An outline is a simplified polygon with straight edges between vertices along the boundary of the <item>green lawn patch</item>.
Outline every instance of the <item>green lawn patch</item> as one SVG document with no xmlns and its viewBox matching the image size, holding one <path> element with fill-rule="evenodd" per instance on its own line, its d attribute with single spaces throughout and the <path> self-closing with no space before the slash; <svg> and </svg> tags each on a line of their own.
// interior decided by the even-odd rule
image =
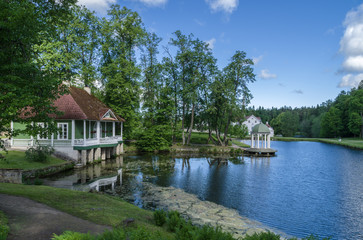
<svg viewBox="0 0 363 240">
<path fill-rule="evenodd" d="M 232 140 L 232 143 L 240 147 L 247 148 L 251 147 L 250 146 L 250 145 L 244 143 L 237 140 Z"/>
<path fill-rule="evenodd" d="M 19 151 L 8 151 L 8 153 L 6 153 L 2 151 L 0 154 L 1 154 L 7 159 L 5 160 L 0 160 L 0 168 L 4 169 L 21 169 L 25 170 L 38 169 L 51 166 L 58 165 L 65 163 L 66 161 L 51 156 L 48 161 L 44 163 L 38 162 L 31 162 L 26 160 L 25 156 L 25 152 Z"/>
<path fill-rule="evenodd" d="M 0 183 L 0 193 L 26 197 L 54 208 L 86 220 L 99 224 L 114 226 L 122 225 L 122 222 L 126 219 L 131 218 L 135 219 L 135 223 L 139 226 L 144 227 L 149 231 L 160 231 L 164 238 L 169 238 L 173 235 L 162 228 L 154 225 L 153 212 L 141 209 L 119 198 L 103 194 L 75 191 L 66 189 L 62 189 L 45 186 L 41 186 Z"/>
<path fill-rule="evenodd" d="M 321 142 L 326 143 L 339 145 L 356 149 L 360 149 L 363 150 L 363 139 L 357 138 L 344 138 L 340 139 L 336 138 L 303 138 L 285 137 L 273 137 L 272 140 L 279 141 L 308 141 Z"/>
</svg>

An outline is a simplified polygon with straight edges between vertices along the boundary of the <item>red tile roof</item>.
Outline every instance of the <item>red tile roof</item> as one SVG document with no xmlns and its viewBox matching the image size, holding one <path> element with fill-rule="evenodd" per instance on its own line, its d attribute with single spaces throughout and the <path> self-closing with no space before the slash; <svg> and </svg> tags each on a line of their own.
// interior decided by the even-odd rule
<svg viewBox="0 0 363 240">
<path fill-rule="evenodd" d="M 57 107 L 57 110 L 63 112 L 64 114 L 55 118 L 57 119 L 64 119 L 87 120 L 96 120 L 126 121 L 119 116 L 110 108 L 94 96 L 89 94 L 83 89 L 71 86 L 69 89 L 69 93 L 62 96 L 54 102 L 54 106 Z M 102 118 L 110 109 L 115 115 L 117 119 L 110 118 L 102 119 Z"/>
</svg>

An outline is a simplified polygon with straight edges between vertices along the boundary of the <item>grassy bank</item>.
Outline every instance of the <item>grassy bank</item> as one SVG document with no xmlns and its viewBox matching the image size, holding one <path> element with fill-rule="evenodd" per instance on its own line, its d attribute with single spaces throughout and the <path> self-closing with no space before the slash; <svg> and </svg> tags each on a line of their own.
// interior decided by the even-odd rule
<svg viewBox="0 0 363 240">
<path fill-rule="evenodd" d="M 52 166 L 61 164 L 65 163 L 65 161 L 58 158 L 52 157 L 50 157 L 48 161 L 44 163 L 38 162 L 31 162 L 26 160 L 25 156 L 25 152 L 21 151 L 8 151 L 7 155 L 5 152 L 0 152 L 6 159 L 7 160 L 0 160 L 0 168 L 3 169 L 19 169 L 26 170 L 37 169 Z"/>
<path fill-rule="evenodd" d="M 304 138 L 284 137 L 273 137 L 272 140 L 279 141 L 306 141 L 321 142 L 326 143 L 339 145 L 351 148 L 363 150 L 363 139 L 355 138 L 343 138 L 339 140 L 338 138 L 333 139 L 327 138 Z"/>
<path fill-rule="evenodd" d="M 159 231 L 164 238 L 169 238 L 173 235 L 160 227 L 155 226 L 153 222 L 153 213 L 139 208 L 118 198 L 102 194 L 75 191 L 66 189 L 62 189 L 45 186 L 34 186 L 15 184 L 10 184 L 0 183 L 0 193 L 26 197 L 36 201 L 78 217 L 84 219 L 100 224 L 112 226 L 118 226 L 126 219 L 131 218 L 135 219 L 136 224 L 143 227 L 149 231 Z"/>
</svg>

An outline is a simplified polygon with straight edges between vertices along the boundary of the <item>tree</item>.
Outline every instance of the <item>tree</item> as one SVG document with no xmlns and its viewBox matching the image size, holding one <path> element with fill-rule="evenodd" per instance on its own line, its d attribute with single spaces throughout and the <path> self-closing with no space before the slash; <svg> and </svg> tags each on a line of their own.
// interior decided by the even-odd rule
<svg viewBox="0 0 363 240">
<path fill-rule="evenodd" d="M 55 37 L 57 33 L 54 26 L 58 25 L 69 13 L 69 8 L 75 4 L 75 0 L 51 0 L 49 1 L 37 0 L 31 1 L 0 1 L 0 83 L 0 107 L 2 110 L 0 113 L 0 132 L 4 132 L 9 137 L 16 135 L 17 133 L 11 131 L 9 122 L 14 121 L 26 123 L 26 127 L 25 132 L 33 136 L 46 130 L 31 122 L 44 122 L 48 127 L 46 131 L 53 132 L 57 130 L 50 116 L 57 113 L 51 103 L 62 94 L 64 89 L 60 87 L 61 81 L 54 72 L 47 70 L 42 64 L 40 57 L 40 52 L 36 49 L 42 42 Z M 0 142 L 0 148 L 4 147 L 2 139 Z"/>
<path fill-rule="evenodd" d="M 42 53 L 40 57 L 45 70 L 53 71 L 62 80 L 73 84 L 93 87 L 95 81 L 98 77 L 97 67 L 99 64 L 98 58 L 100 49 L 99 21 L 94 12 L 90 12 L 86 7 L 80 7 L 76 5 L 71 7 L 70 12 L 63 21 L 59 22 L 55 29 L 57 33 L 53 38 L 44 40 L 41 45 L 37 47 L 38 51 Z"/>
<path fill-rule="evenodd" d="M 326 113 L 322 116 L 321 127 L 321 136 L 326 137 L 336 137 L 340 136 L 341 131 L 343 127 L 341 116 L 341 113 L 339 109 L 335 107 L 331 107 L 327 113 Z"/>
<path fill-rule="evenodd" d="M 299 120 L 298 116 L 290 111 L 286 111 L 279 114 L 271 123 L 274 128 L 276 134 L 281 134 L 285 137 L 289 137 L 294 136 L 294 135 L 298 129 L 298 126 Z"/>
<path fill-rule="evenodd" d="M 139 117 L 140 87 L 137 79 L 139 78 L 141 70 L 136 64 L 135 49 L 141 46 L 144 39 L 145 33 L 141 19 L 138 14 L 124 7 L 121 9 L 119 5 L 112 5 L 108 13 L 109 19 L 103 18 L 102 22 L 101 31 L 102 40 L 101 41 L 102 56 L 100 69 L 103 82 L 105 86 L 104 93 L 104 102 L 114 109 L 117 113 L 125 118 L 125 137 L 131 137 L 132 132 L 137 126 Z"/>
<path fill-rule="evenodd" d="M 349 104 L 349 121 L 348 125 L 349 129 L 353 134 L 357 136 L 360 135 L 361 138 L 363 138 L 363 88 L 357 89 L 352 89 Z"/>
<path fill-rule="evenodd" d="M 252 96 L 248 87 L 248 83 L 251 83 L 255 81 L 255 75 L 252 68 L 253 62 L 251 59 L 246 58 L 246 53 L 242 51 L 237 51 L 232 57 L 230 63 L 225 67 L 211 87 L 211 106 L 208 111 L 213 115 L 213 121 L 212 125 L 216 133 L 219 144 L 224 146 L 228 145 L 228 138 L 227 136 L 231 122 L 239 122 L 243 117 L 243 113 L 247 104 L 249 103 Z M 223 138 L 221 137 L 221 133 L 223 133 Z"/>
</svg>

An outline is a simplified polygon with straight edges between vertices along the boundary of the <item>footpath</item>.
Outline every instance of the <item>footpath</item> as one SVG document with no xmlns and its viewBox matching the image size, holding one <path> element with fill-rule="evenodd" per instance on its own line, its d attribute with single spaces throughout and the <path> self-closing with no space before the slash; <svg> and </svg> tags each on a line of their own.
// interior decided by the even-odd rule
<svg viewBox="0 0 363 240">
<path fill-rule="evenodd" d="M 107 229 L 111 229 L 111 227 L 96 224 L 89 221 L 78 218 L 45 205 L 23 197 L 13 196 L 4 194 L 0 194 L 0 210 L 4 212 L 8 218 L 10 230 L 7 240 L 47 240 L 51 239 L 54 233 L 59 235 L 68 230 L 84 233 L 89 232 L 93 234 L 98 234 Z"/>
</svg>

